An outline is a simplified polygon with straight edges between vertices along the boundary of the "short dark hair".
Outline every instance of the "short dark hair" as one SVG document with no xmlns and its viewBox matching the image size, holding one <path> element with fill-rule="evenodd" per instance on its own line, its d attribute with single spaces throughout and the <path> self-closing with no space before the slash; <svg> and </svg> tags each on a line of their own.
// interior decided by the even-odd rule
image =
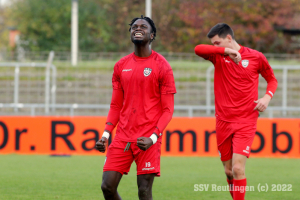
<svg viewBox="0 0 300 200">
<path fill-rule="evenodd" d="M 231 35 L 232 38 L 235 39 L 234 37 L 234 33 L 230 26 L 224 23 L 219 23 L 217 24 L 213 27 L 211 29 L 207 35 L 208 38 L 210 39 L 217 35 L 222 38 L 225 38 L 228 34 Z"/>
<path fill-rule="evenodd" d="M 129 25 L 130 25 L 129 31 L 130 33 L 132 25 L 136 22 L 134 21 L 137 21 L 138 19 L 142 19 L 147 21 L 150 25 L 152 30 L 151 29 L 151 33 L 153 33 L 153 39 L 151 39 L 150 44 L 154 39 L 155 41 L 156 33 L 156 28 L 154 23 L 152 19 L 148 17 L 144 17 L 142 14 L 140 18 L 134 18 Z"/>
</svg>

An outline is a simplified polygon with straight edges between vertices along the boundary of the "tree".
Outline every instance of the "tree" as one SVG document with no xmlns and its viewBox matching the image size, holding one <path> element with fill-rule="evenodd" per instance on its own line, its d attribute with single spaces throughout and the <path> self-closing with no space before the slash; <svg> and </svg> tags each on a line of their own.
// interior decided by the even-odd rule
<svg viewBox="0 0 300 200">
<path fill-rule="evenodd" d="M 58 51 L 69 51 L 71 44 L 71 1 L 69 0 L 50 1 L 30 0 L 15 0 L 11 7 L 12 12 L 12 16 L 18 29 L 22 34 L 22 40 L 30 41 L 27 49 L 35 51 L 53 50 Z M 95 2 L 97 0 L 86 0 L 84 1 L 79 1 L 79 47 L 81 51 L 105 51 L 106 49 L 103 43 L 109 39 L 109 28 L 105 22 L 106 15 L 105 10 L 100 8 Z"/>
<path fill-rule="evenodd" d="M 258 0 L 246 1 L 248 0 L 232 1 L 225 0 L 213 1 L 198 0 L 196 1 L 182 1 L 178 14 L 181 20 L 186 24 L 185 28 L 189 38 L 191 38 L 191 43 L 201 43 L 209 41 L 205 37 L 211 27 L 220 22 L 224 22 L 230 25 L 233 29 L 238 42 L 246 46 L 265 52 L 277 52 L 288 51 L 289 47 L 286 40 L 281 33 L 275 30 L 274 25 L 278 24 L 282 25 L 288 22 L 299 10 L 300 1 L 291 0 L 275 0 L 271 1 L 267 0 Z"/>
<path fill-rule="evenodd" d="M 230 25 L 234 30 L 237 41 L 243 45 L 256 49 L 263 52 L 287 52 L 292 51 L 290 44 L 290 39 L 274 28 L 279 27 L 288 26 L 292 29 L 297 20 L 293 24 L 291 19 L 296 17 L 300 10 L 300 0 L 221 0 L 216 1 L 200 0 L 152 0 L 152 17 L 156 25 L 157 31 L 157 39 L 153 43 L 152 48 L 158 51 L 189 52 L 193 52 L 194 46 L 200 43 L 210 43 L 206 36 L 211 27 L 220 22 L 224 22 Z M 145 14 L 145 0 L 79 0 L 79 48 L 81 52 L 110 51 L 132 51 L 133 48 L 128 30 L 128 25 L 134 17 L 138 17 Z M 71 0 L 14 0 L 9 9 L 11 19 L 22 34 L 22 39 L 30 42 L 26 49 L 40 51 L 48 50 L 63 51 L 70 51 L 71 33 Z"/>
</svg>

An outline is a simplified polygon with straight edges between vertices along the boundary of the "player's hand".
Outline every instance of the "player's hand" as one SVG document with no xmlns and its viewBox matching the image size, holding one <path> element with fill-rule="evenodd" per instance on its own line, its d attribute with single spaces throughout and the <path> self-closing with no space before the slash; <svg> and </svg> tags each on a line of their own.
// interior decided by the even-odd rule
<svg viewBox="0 0 300 200">
<path fill-rule="evenodd" d="M 108 139 L 106 137 L 102 137 L 99 141 L 96 142 L 96 144 L 95 148 L 99 151 L 103 153 L 107 150 L 106 149 L 108 143 Z"/>
<path fill-rule="evenodd" d="M 237 51 L 229 48 L 225 48 L 225 54 L 228 55 L 237 65 L 241 60 L 241 54 Z"/>
<path fill-rule="evenodd" d="M 266 94 L 263 98 L 257 99 L 259 100 L 254 101 L 254 103 L 257 103 L 256 108 L 255 106 L 254 110 L 259 110 L 257 111 L 261 112 L 265 111 L 268 106 L 269 102 L 270 102 L 271 98 L 270 96 Z"/>
<path fill-rule="evenodd" d="M 141 150 L 145 151 L 153 145 L 153 142 L 151 138 L 147 137 L 140 137 L 138 138 L 137 139 L 137 145 Z"/>
</svg>

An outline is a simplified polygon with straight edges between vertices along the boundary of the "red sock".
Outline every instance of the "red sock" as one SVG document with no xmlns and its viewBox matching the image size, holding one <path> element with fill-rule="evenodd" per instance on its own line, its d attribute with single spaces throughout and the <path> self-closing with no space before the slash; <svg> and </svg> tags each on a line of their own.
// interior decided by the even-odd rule
<svg viewBox="0 0 300 200">
<path fill-rule="evenodd" d="M 233 189 L 232 191 L 233 184 L 233 180 L 231 180 L 227 179 L 227 180 L 229 187 L 229 191 L 233 199 Z"/>
<path fill-rule="evenodd" d="M 245 198 L 246 187 L 247 183 L 246 178 L 245 179 L 237 180 L 233 179 L 233 184 L 234 186 L 233 190 L 233 194 L 234 200 L 244 200 Z"/>
</svg>

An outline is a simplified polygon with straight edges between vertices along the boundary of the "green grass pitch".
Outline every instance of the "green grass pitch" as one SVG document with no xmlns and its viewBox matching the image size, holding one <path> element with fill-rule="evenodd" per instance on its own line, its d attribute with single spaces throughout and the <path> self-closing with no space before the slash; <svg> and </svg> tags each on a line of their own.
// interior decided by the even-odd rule
<svg viewBox="0 0 300 200">
<path fill-rule="evenodd" d="M 43 199 L 103 199 L 101 188 L 102 172 L 105 156 L 85 156 L 55 157 L 35 155 L 15 155 L 0 155 L 0 200 L 9 200 L 20 199 L 24 200 Z M 184 200 L 201 199 L 208 200 L 212 199 L 217 200 L 222 200 L 231 199 L 229 192 L 223 191 L 212 191 L 212 183 L 222 187 L 228 185 L 219 158 L 195 157 L 161 157 L 161 177 L 155 178 L 153 189 L 153 198 L 160 200 L 169 200 L 180 199 Z M 294 159 L 250 158 L 247 162 L 246 173 L 248 185 L 254 186 L 254 191 L 246 192 L 246 200 L 262 200 L 266 199 L 275 200 L 300 200 L 300 159 Z M 134 163 L 133 163 L 130 173 L 122 178 L 118 191 L 124 200 L 132 200 L 137 198 L 136 168 Z M 194 184 L 209 184 L 208 191 L 194 191 Z M 272 184 L 275 184 L 275 189 L 278 190 L 285 184 L 291 184 L 292 191 L 272 191 Z M 259 192 L 257 188 L 259 183 L 268 185 L 269 189 L 267 192 Z"/>
</svg>

